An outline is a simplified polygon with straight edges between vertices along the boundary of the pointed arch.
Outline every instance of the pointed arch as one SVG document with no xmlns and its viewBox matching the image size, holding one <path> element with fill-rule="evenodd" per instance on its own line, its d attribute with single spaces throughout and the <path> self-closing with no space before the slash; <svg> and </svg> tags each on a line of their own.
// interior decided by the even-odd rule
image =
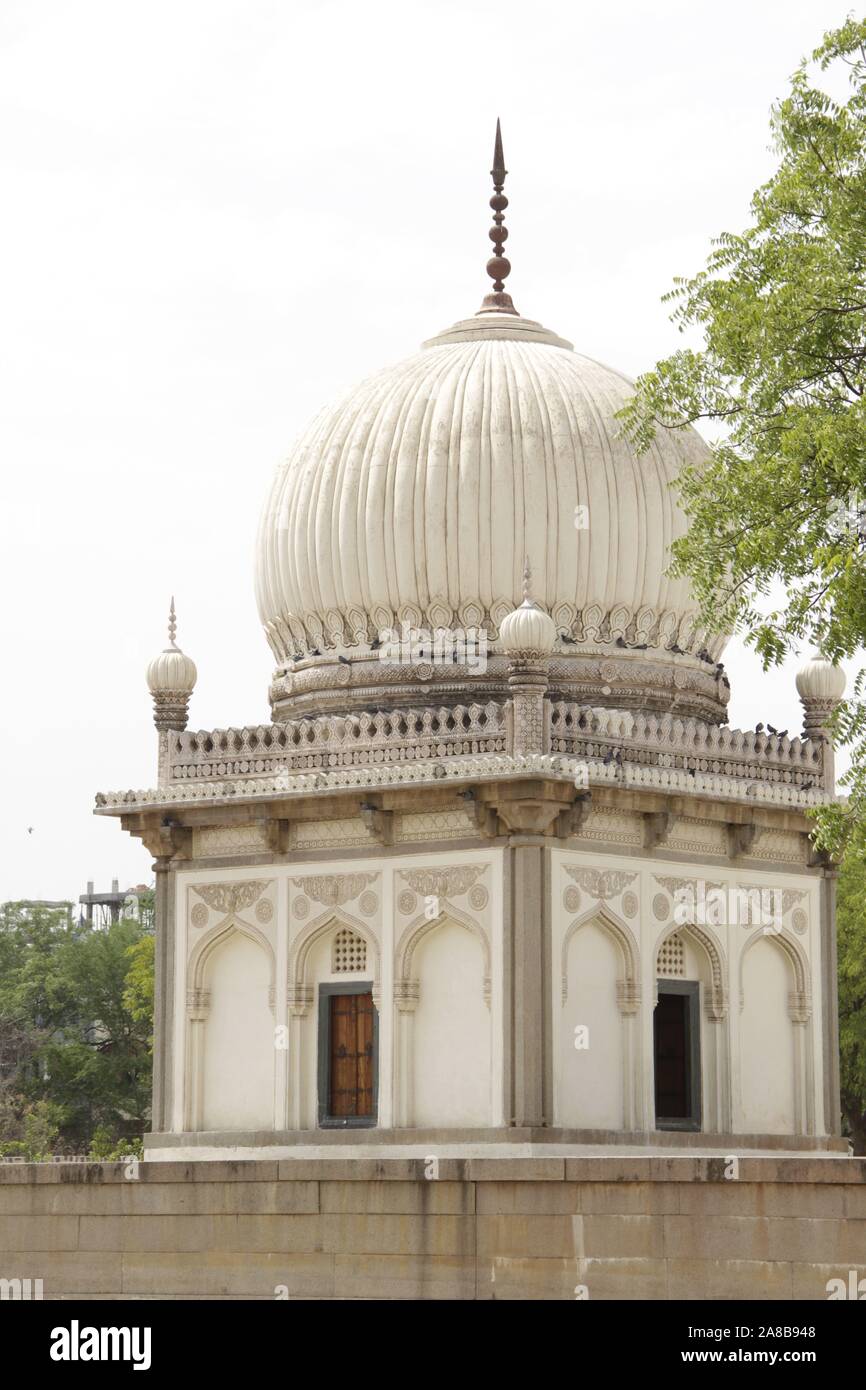
<svg viewBox="0 0 866 1390">
<path fill-rule="evenodd" d="M 270 979 L 270 1005 L 274 1005 L 276 972 L 276 959 L 273 947 L 267 936 L 257 927 L 234 914 L 230 914 L 206 933 L 197 943 L 190 956 L 188 966 L 188 978 L 190 989 L 197 992 L 204 991 L 204 978 L 207 962 L 220 944 L 233 933 L 245 936 L 263 949 L 268 960 Z"/>
<path fill-rule="evenodd" d="M 381 952 L 378 939 L 369 924 L 337 907 L 329 907 L 304 927 L 289 948 L 289 986 L 294 998 L 306 997 L 305 992 L 308 986 L 307 976 L 307 966 L 310 953 L 317 942 L 334 930 L 346 928 L 358 934 L 365 941 L 373 962 L 373 999 L 378 1003 L 380 991 L 381 965 Z"/>
<path fill-rule="evenodd" d="M 793 988 L 789 993 L 788 1010 L 793 1022 L 806 1023 L 812 1014 L 812 991 L 810 966 L 801 945 L 786 927 L 776 931 L 758 927 L 747 939 L 740 956 L 739 969 L 739 1007 L 742 1012 L 745 1003 L 744 986 L 744 963 L 747 955 L 758 940 L 765 939 L 775 943 L 787 959 L 793 977 Z"/>
<path fill-rule="evenodd" d="M 613 940 L 618 949 L 622 967 L 622 975 L 617 984 L 617 1001 L 621 1012 L 636 1012 L 640 1002 L 639 950 L 636 938 L 625 922 L 617 917 L 605 904 L 599 903 L 571 922 L 563 936 L 561 951 L 561 1004 L 566 1005 L 568 994 L 568 954 L 571 941 L 577 932 L 590 923 L 600 925 Z"/>
<path fill-rule="evenodd" d="M 489 1006 L 491 987 L 491 947 L 487 932 L 475 919 L 447 902 L 435 918 L 429 919 L 423 914 L 417 917 L 405 928 L 397 946 L 395 973 L 395 997 L 417 1000 L 417 982 L 413 976 L 413 959 L 418 946 L 432 932 L 449 923 L 460 927 L 477 937 L 481 945 L 483 960 L 483 988 L 485 1001 Z"/>
<path fill-rule="evenodd" d="M 701 949 L 709 961 L 711 974 L 711 986 L 705 996 L 705 1006 L 708 1016 L 719 1021 L 726 1016 L 728 1008 L 727 969 L 724 947 L 710 927 L 692 922 L 667 924 L 659 935 L 654 946 L 653 963 L 654 979 L 658 976 L 657 965 L 659 954 L 664 944 L 670 937 L 682 933 Z M 655 988 L 657 994 L 657 982 Z"/>
</svg>

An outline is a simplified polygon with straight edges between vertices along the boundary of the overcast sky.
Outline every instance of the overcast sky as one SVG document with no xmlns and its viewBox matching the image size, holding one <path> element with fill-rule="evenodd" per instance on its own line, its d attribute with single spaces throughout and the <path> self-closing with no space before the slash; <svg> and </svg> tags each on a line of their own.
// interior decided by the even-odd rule
<svg viewBox="0 0 866 1390">
<path fill-rule="evenodd" d="M 486 285 L 488 173 L 496 114 L 501 115 L 508 169 L 510 284 L 517 306 L 601 360 L 637 375 L 677 342 L 660 298 L 674 277 L 700 268 L 713 235 L 746 225 L 750 194 L 773 168 L 767 115 L 800 57 L 849 12 L 843 0 L 618 0 L 618 4 L 451 0 L 280 0 L 2 0 L 0 4 L 0 177 L 3 193 L 0 317 L 3 719 L 0 899 L 77 897 L 88 880 L 150 881 L 150 856 L 112 821 L 91 816 L 95 791 L 155 785 L 157 744 L 143 668 L 164 643 L 169 595 L 177 595 L 180 643 L 199 665 L 190 726 L 208 728 L 265 721 L 271 661 L 253 602 L 252 555 L 257 518 L 274 468 L 311 415 L 336 394 L 476 308 Z M 737 641 L 726 657 L 733 688 L 731 724 L 801 727 L 791 669 L 767 675 Z"/>
</svg>

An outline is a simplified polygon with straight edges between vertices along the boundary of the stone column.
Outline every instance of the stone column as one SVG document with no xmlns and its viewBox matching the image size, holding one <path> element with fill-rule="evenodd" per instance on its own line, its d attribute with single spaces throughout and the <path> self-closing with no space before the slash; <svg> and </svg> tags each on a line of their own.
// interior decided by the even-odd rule
<svg viewBox="0 0 866 1390">
<path fill-rule="evenodd" d="M 173 1052 L 172 1046 L 175 970 L 175 879 L 170 856 L 159 856 L 152 866 L 156 878 L 155 897 L 154 1033 L 153 1079 L 151 1129 L 155 1132 L 165 1132 L 171 1128 L 173 1093 L 172 1074 Z"/>
<path fill-rule="evenodd" d="M 548 686 L 548 676 L 546 660 L 511 660 L 508 680 L 511 693 L 511 752 L 513 756 L 525 756 L 549 752 L 548 712 L 545 698 Z"/>
<path fill-rule="evenodd" d="M 513 1100 L 512 1117 L 517 1127 L 539 1127 L 544 1121 L 544 1080 L 546 993 L 544 969 L 544 849 L 540 843 L 526 842 L 516 837 L 508 851 L 511 868 L 512 977 Z"/>
<path fill-rule="evenodd" d="M 836 869 L 828 866 L 823 873 L 820 889 L 820 936 L 822 992 L 822 1036 L 824 1124 L 828 1133 L 837 1137 L 841 1132 L 841 1111 L 837 966 L 836 901 Z"/>
</svg>

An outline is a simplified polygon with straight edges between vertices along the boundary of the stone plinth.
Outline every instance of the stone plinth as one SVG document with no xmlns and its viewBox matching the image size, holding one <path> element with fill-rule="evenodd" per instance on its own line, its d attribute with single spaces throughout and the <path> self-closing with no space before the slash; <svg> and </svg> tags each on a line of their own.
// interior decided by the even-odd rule
<svg viewBox="0 0 866 1390">
<path fill-rule="evenodd" d="M 866 1278 L 866 1160 L 838 1157 L 741 1157 L 735 1181 L 726 1157 L 652 1156 L 438 1159 L 433 1152 L 425 1159 L 291 1159 L 243 1162 L 143 1163 L 135 1170 L 120 1164 L 0 1165 L 0 1279 L 43 1279 L 44 1298 L 399 1299 L 736 1299 L 825 1300 L 829 1279 Z"/>
</svg>

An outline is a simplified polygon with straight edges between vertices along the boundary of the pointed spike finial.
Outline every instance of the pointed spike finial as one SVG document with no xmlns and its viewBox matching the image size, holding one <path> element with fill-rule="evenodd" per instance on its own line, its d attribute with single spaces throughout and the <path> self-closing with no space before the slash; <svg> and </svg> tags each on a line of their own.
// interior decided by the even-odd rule
<svg viewBox="0 0 866 1390">
<path fill-rule="evenodd" d="M 493 162 L 493 167 L 490 172 L 494 182 L 494 187 L 501 190 L 507 173 L 504 162 L 500 120 L 497 117 Z"/>
<path fill-rule="evenodd" d="M 170 605 L 169 623 L 168 626 L 169 638 L 171 647 L 176 647 L 176 633 L 177 625 L 174 596 L 172 595 Z"/>
<path fill-rule="evenodd" d="M 525 561 L 523 575 L 523 598 L 525 602 L 530 600 L 531 576 L 531 571 L 529 558 L 527 554 Z"/>
<path fill-rule="evenodd" d="M 492 173 L 494 192 L 489 204 L 493 211 L 493 225 L 490 229 L 489 236 L 494 245 L 494 253 L 487 263 L 487 272 L 493 281 L 493 292 L 485 295 L 480 312 L 517 313 L 510 295 L 504 292 L 504 281 L 511 272 L 511 264 L 504 254 L 504 244 L 508 236 L 508 231 L 504 224 L 504 214 L 509 202 L 503 191 L 507 170 L 505 166 L 500 121 L 497 117 Z"/>
</svg>

